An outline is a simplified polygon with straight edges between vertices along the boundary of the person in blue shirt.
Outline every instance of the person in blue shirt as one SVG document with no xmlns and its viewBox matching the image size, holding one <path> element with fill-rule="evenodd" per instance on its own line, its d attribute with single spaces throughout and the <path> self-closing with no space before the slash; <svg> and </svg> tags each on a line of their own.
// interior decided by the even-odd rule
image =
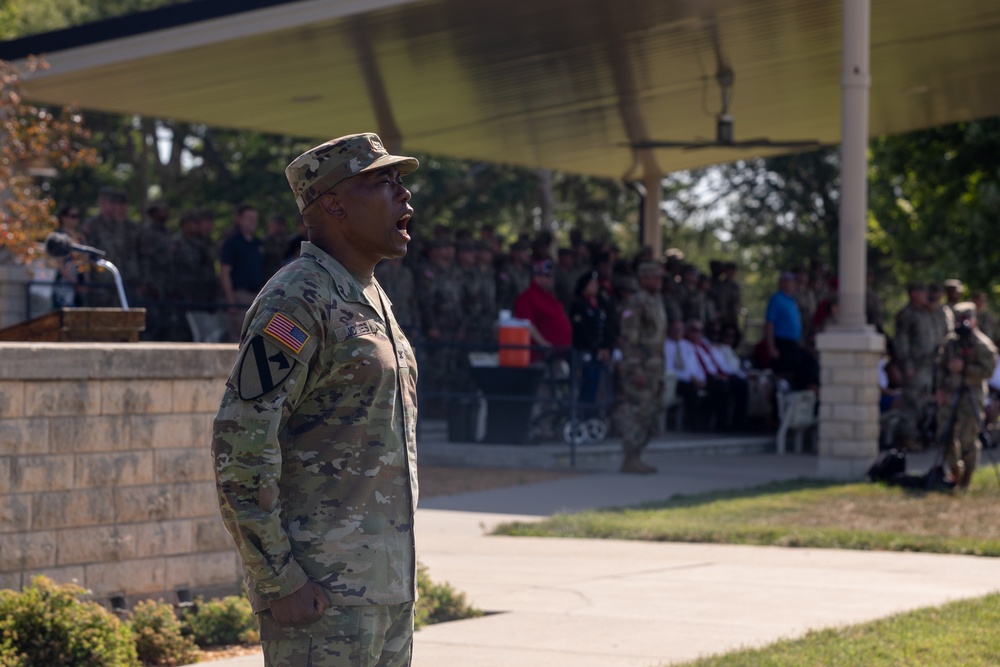
<svg viewBox="0 0 1000 667">
<path fill-rule="evenodd" d="M 779 375 L 787 375 L 795 389 L 804 389 L 818 384 L 818 365 L 815 359 L 809 355 L 801 345 L 802 329 L 802 321 L 800 312 L 794 296 L 797 284 L 795 274 L 786 270 L 779 276 L 779 289 L 770 299 L 767 305 L 765 320 L 765 339 L 773 371 Z"/>
</svg>

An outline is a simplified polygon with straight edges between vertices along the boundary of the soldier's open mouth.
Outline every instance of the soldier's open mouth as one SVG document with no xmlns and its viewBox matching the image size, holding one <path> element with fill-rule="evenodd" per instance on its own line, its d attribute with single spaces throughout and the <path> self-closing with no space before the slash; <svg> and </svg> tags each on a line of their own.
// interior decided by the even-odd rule
<svg viewBox="0 0 1000 667">
<path fill-rule="evenodd" d="M 411 218 L 411 214 L 406 214 L 400 218 L 397 222 L 397 228 L 399 231 L 406 232 L 408 223 Z"/>
</svg>

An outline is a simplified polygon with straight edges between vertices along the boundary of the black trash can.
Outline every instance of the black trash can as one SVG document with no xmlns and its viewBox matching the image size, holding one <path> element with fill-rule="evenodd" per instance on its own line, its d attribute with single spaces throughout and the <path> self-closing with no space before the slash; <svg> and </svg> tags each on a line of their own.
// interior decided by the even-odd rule
<svg viewBox="0 0 1000 667">
<path fill-rule="evenodd" d="M 544 367 L 475 367 L 471 369 L 473 377 L 486 397 L 487 403 L 487 415 L 486 432 L 482 442 L 496 444 L 532 444 L 530 429 L 531 416 L 537 391 L 544 375 Z"/>
<path fill-rule="evenodd" d="M 450 442 L 477 442 L 477 426 L 481 400 L 477 397 L 464 397 L 450 400 L 447 405 L 447 437 Z"/>
</svg>

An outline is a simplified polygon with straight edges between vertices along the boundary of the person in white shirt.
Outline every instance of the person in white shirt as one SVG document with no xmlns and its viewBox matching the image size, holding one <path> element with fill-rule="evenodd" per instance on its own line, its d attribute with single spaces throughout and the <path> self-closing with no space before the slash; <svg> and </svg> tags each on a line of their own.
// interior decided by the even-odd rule
<svg viewBox="0 0 1000 667">
<path fill-rule="evenodd" d="M 690 327 L 696 328 L 698 337 L 701 333 L 701 322 L 693 319 L 686 327 L 681 321 L 672 321 L 668 327 L 668 334 L 665 343 L 665 359 L 666 371 L 677 377 L 677 392 L 684 401 L 685 411 L 693 430 L 700 431 L 708 430 L 713 416 L 716 420 L 716 426 L 725 422 L 722 416 L 728 414 L 728 400 L 726 383 L 717 378 L 718 369 L 708 352 L 700 351 L 690 340 Z"/>
</svg>

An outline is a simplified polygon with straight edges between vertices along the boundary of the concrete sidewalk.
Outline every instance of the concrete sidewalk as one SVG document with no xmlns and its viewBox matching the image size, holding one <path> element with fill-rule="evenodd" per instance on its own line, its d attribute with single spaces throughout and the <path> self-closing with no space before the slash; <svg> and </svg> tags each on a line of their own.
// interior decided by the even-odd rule
<svg viewBox="0 0 1000 667">
<path fill-rule="evenodd" d="M 427 627 L 415 635 L 414 667 L 535 667 L 633 667 L 670 664 L 747 645 L 760 645 L 815 629 L 864 621 L 915 608 L 1000 590 L 1000 570 L 993 559 L 921 554 L 590 540 L 493 537 L 485 534 L 503 520 L 535 520 L 556 511 L 628 505 L 686 493 L 752 486 L 767 481 L 814 475 L 815 457 L 766 454 L 710 456 L 659 450 L 646 457 L 661 468 L 659 474 L 644 476 L 621 475 L 611 470 L 618 460 L 612 457 L 603 471 L 545 483 L 423 500 L 417 517 L 418 555 L 435 581 L 450 583 L 488 616 Z M 215 662 L 215 667 L 262 667 L 260 655 Z M 930 457 L 913 457 L 910 468 L 918 470 L 930 464 Z"/>
</svg>

